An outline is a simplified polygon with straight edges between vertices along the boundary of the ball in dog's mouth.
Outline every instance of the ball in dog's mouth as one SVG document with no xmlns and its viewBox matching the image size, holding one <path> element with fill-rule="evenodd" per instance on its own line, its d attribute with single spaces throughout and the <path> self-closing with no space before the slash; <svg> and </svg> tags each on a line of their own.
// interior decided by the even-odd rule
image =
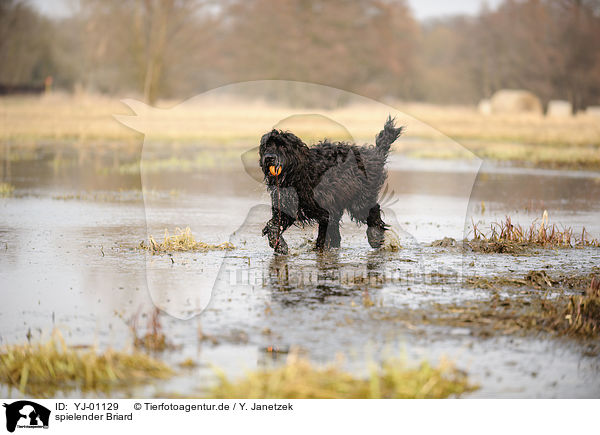
<svg viewBox="0 0 600 435">
<path fill-rule="evenodd" d="M 269 167 L 269 171 L 272 176 L 276 176 L 280 175 L 282 171 L 282 167 L 280 165 L 274 166 L 273 165 Z"/>
</svg>

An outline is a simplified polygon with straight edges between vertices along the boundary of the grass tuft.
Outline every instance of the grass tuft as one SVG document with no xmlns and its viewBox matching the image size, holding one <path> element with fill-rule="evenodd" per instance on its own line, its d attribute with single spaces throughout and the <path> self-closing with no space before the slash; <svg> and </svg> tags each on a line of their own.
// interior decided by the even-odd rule
<svg viewBox="0 0 600 435">
<path fill-rule="evenodd" d="M 468 392 L 473 391 L 478 388 L 468 382 L 466 374 L 456 369 L 448 361 L 442 361 L 437 368 L 423 362 L 418 368 L 408 368 L 399 360 L 388 360 L 379 365 L 373 365 L 367 378 L 358 378 L 342 370 L 336 365 L 321 367 L 315 367 L 306 359 L 292 353 L 288 357 L 285 365 L 271 369 L 263 369 L 247 373 L 245 378 L 234 381 L 228 380 L 223 373 L 219 375 L 219 383 L 209 393 L 210 398 L 284 398 L 288 399 L 319 398 L 436 398 L 456 397 Z"/>
<path fill-rule="evenodd" d="M 14 192 L 15 188 L 14 186 L 8 183 L 0 183 L 0 197 L 8 197 L 12 196 L 13 192 Z"/>
<path fill-rule="evenodd" d="M 55 392 L 76 389 L 84 391 L 108 391 L 114 388 L 123 388 L 157 379 L 166 379 L 173 375 L 172 370 L 165 364 L 143 353 L 137 352 L 129 353 L 110 350 L 100 353 L 94 348 L 85 349 L 69 347 L 65 342 L 60 332 L 56 329 L 46 343 L 30 343 L 19 345 L 6 345 L 0 351 L 0 382 L 9 386 L 18 388 L 23 394 L 37 397 L 52 396 Z"/>
<path fill-rule="evenodd" d="M 600 331 L 600 277 L 593 277 L 590 285 L 583 295 L 571 296 L 566 311 L 559 321 L 567 320 L 568 326 L 565 331 L 570 334 L 596 337 Z"/>
<path fill-rule="evenodd" d="M 140 348 L 155 352 L 161 352 L 174 347 L 164 334 L 162 325 L 160 321 L 160 310 L 156 307 L 152 313 L 147 326 L 148 332 L 142 335 L 139 333 L 139 312 L 137 315 L 133 316 L 129 323 L 134 339 L 134 344 L 136 348 Z"/>
<path fill-rule="evenodd" d="M 170 235 L 167 229 L 165 229 L 164 237 L 162 242 L 157 242 L 151 235 L 147 243 L 143 241 L 140 243 L 139 247 L 152 253 L 156 254 L 179 251 L 179 252 L 192 251 L 197 251 L 204 252 L 212 250 L 230 250 L 235 249 L 234 245 L 228 242 L 217 244 L 210 244 L 195 240 L 190 228 L 186 227 L 185 231 L 176 227 L 175 234 Z"/>
<path fill-rule="evenodd" d="M 571 227 L 560 228 L 555 224 L 550 225 L 548 221 L 548 212 L 544 211 L 541 221 L 535 220 L 528 228 L 517 224 L 513 224 L 511 219 L 508 215 L 504 221 L 490 224 L 490 233 L 485 233 L 479 230 L 477 224 L 473 223 L 473 239 L 467 242 L 472 251 L 480 252 L 513 253 L 518 253 L 529 247 L 556 248 L 591 247 L 600 247 L 600 241 L 594 238 L 590 238 L 584 227 L 580 235 L 576 234 Z"/>
</svg>

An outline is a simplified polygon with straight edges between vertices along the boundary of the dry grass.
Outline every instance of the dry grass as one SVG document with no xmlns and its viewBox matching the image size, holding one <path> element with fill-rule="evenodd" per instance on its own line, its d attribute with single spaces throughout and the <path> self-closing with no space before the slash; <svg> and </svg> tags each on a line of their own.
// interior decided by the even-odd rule
<svg viewBox="0 0 600 435">
<path fill-rule="evenodd" d="M 500 141 L 495 141 L 477 138 L 466 139 L 456 138 L 457 142 L 461 143 L 464 147 L 453 149 L 442 144 L 438 145 L 426 141 L 419 143 L 408 143 L 401 147 L 401 151 L 410 157 L 425 159 L 429 158 L 438 159 L 471 159 L 474 154 L 483 159 L 511 162 L 530 166 L 557 169 L 578 169 L 595 170 L 600 168 L 600 146 L 591 144 L 571 145 L 568 139 L 560 143 L 541 143 L 531 142 L 523 143 Z"/>
<path fill-rule="evenodd" d="M 15 189 L 14 186 L 8 183 L 0 183 L 0 197 L 4 198 L 12 196 L 13 193 Z"/>
<path fill-rule="evenodd" d="M 217 150 L 212 148 L 208 149 L 198 150 L 186 158 L 171 157 L 162 159 L 152 158 L 145 158 L 141 162 L 137 161 L 120 165 L 116 170 L 119 174 L 137 174 L 141 172 L 148 174 L 153 173 L 176 172 L 198 172 L 208 169 L 234 167 L 240 158 L 240 150 L 226 149 L 221 149 Z"/>
<path fill-rule="evenodd" d="M 139 313 L 133 317 L 129 323 L 134 339 L 134 344 L 136 348 L 142 348 L 154 352 L 161 352 L 174 347 L 167 339 L 166 335 L 164 334 L 162 325 L 160 321 L 160 310 L 156 307 L 148 320 L 147 329 L 149 331 L 142 335 L 139 331 Z"/>
<path fill-rule="evenodd" d="M 589 247 L 600 247 L 600 241 L 589 236 L 584 227 L 580 235 L 575 233 L 573 229 L 569 227 L 561 228 L 555 224 L 549 224 L 548 214 L 545 210 L 542 219 L 533 221 L 529 227 L 513 224 L 511 218 L 507 216 L 504 221 L 490 224 L 490 230 L 487 234 L 479 230 L 477 224 L 472 223 L 473 238 L 467 243 L 474 251 L 481 252 L 512 253 L 518 253 L 529 247 L 556 248 Z"/>
<path fill-rule="evenodd" d="M 7 142 L 19 145 L 32 145 L 40 143 L 48 143 L 69 141 L 78 143 L 82 145 L 92 144 L 96 141 L 109 142 L 123 142 L 132 143 L 140 138 L 139 134 L 117 122 L 112 117 L 113 113 L 124 113 L 128 111 L 118 99 L 99 96 L 70 96 L 57 94 L 39 97 L 35 96 L 12 96 L 0 98 L 0 118 L 5 121 L 0 132 L 0 140 L 3 144 Z"/>
<path fill-rule="evenodd" d="M 564 328 L 566 328 L 566 333 L 593 337 L 597 337 L 600 332 L 600 277 L 594 277 L 583 295 L 573 296 L 570 297 L 569 304 L 566 310 L 558 319 L 558 323 L 562 323 Z"/>
<path fill-rule="evenodd" d="M 525 162 L 547 166 L 600 167 L 600 124 L 597 118 L 588 115 L 560 118 L 549 118 L 533 115 L 507 115 L 485 116 L 470 107 L 399 103 L 391 103 L 398 111 L 398 121 L 407 127 L 405 136 L 394 145 L 396 151 L 416 157 L 461 158 L 472 156 L 466 148 L 485 158 Z M 358 142 L 372 142 L 386 115 L 366 103 L 357 104 L 330 110 L 300 109 L 262 102 L 228 98 L 213 101 L 209 104 L 185 104 L 173 110 L 150 110 L 144 116 L 144 120 L 133 118 L 136 128 L 148 129 L 151 136 L 162 147 L 189 144 L 246 150 L 257 145 L 260 134 L 281 120 L 298 113 L 320 113 L 349 128 L 353 137 L 333 123 L 324 123 L 313 117 L 298 121 L 291 120 L 283 127 L 292 129 L 308 142 L 327 137 L 334 139 L 352 139 Z M 0 142 L 20 146 L 72 142 L 82 146 L 95 145 L 99 143 L 115 143 L 120 146 L 140 144 L 141 134 L 122 125 L 113 118 L 114 114 L 130 115 L 132 111 L 115 98 L 89 95 L 70 96 L 57 94 L 40 97 L 0 97 L 0 119 L 5 120 L 4 128 L 0 130 Z M 164 101 L 158 104 L 165 108 L 176 107 L 178 102 Z"/>
<path fill-rule="evenodd" d="M 283 398 L 289 399 L 318 398 L 439 398 L 456 397 L 478 388 L 468 382 L 466 374 L 454 368 L 450 363 L 443 361 L 435 368 L 424 362 L 417 368 L 407 368 L 402 362 L 395 360 L 388 360 L 380 365 L 372 367 L 367 378 L 358 378 L 341 370 L 339 366 L 317 367 L 293 353 L 288 356 L 286 364 L 280 367 L 249 372 L 243 379 L 230 381 L 221 373 L 219 383 L 208 395 L 212 398 Z"/>
<path fill-rule="evenodd" d="M 587 275 L 550 277 L 543 271 L 531 271 L 523 279 L 500 277 L 494 279 L 473 277 L 467 280 L 468 285 L 491 290 L 488 298 L 457 303 L 434 303 L 432 307 L 426 307 L 408 310 L 384 308 L 370 311 L 370 315 L 380 321 L 396 321 L 415 328 L 427 325 L 435 325 L 446 329 L 455 328 L 467 328 L 473 336 L 481 338 L 495 337 L 501 335 L 528 335 L 542 333 L 554 336 L 568 337 L 580 340 L 591 346 L 588 350 L 600 354 L 598 339 L 600 335 L 600 277 L 594 273 Z M 564 289 L 573 288 L 586 288 L 580 295 L 566 294 Z"/>
<path fill-rule="evenodd" d="M 600 126 L 597 118 L 583 114 L 571 117 L 555 118 L 532 114 L 518 114 L 484 115 L 478 112 L 474 107 L 462 106 L 438 106 L 426 104 L 409 104 L 398 104 L 399 109 L 431 125 L 446 135 L 459 141 L 466 141 L 471 147 L 471 140 L 476 143 L 504 144 L 517 143 L 547 145 L 553 147 L 578 146 L 586 147 L 593 145 L 597 148 L 600 144 Z"/>
<path fill-rule="evenodd" d="M 185 230 L 176 227 L 175 234 L 170 235 L 167 229 L 165 229 L 164 237 L 162 242 L 157 242 L 151 235 L 147 243 L 143 241 L 140 243 L 139 247 L 154 254 L 174 252 L 195 251 L 204 252 L 212 250 L 230 250 L 235 249 L 234 245 L 228 242 L 217 244 L 210 244 L 195 240 L 190 228 L 187 226 Z"/>
<path fill-rule="evenodd" d="M 508 287 L 525 287 L 547 291 L 554 289 L 582 290 L 588 287 L 597 272 L 592 272 L 588 274 L 565 274 L 561 273 L 553 275 L 549 275 L 545 270 L 531 270 L 522 278 L 507 276 L 496 276 L 492 277 L 474 276 L 470 276 L 466 278 L 466 284 L 472 287 L 500 291 Z"/>
<path fill-rule="evenodd" d="M 100 391 L 108 391 L 113 388 L 122 388 L 158 379 L 168 379 L 173 373 L 169 367 L 145 354 L 137 352 L 129 353 L 110 350 L 100 353 L 95 348 L 81 349 L 68 346 L 59 331 L 55 330 L 48 342 L 40 343 L 4 346 L 0 351 L 0 382 L 9 386 L 18 388 L 23 394 L 39 397 L 52 396 L 55 392 L 74 389 Z"/>
</svg>

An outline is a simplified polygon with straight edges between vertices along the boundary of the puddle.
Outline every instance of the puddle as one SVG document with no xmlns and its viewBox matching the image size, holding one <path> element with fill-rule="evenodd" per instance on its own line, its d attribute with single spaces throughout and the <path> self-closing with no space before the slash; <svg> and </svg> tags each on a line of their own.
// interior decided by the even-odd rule
<svg viewBox="0 0 600 435">
<path fill-rule="evenodd" d="M 367 244 L 365 229 L 345 220 L 341 229 L 342 248 L 321 254 L 312 250 L 316 228 L 292 228 L 285 234 L 292 253 L 285 257 L 274 256 L 260 232 L 271 210 L 264 187 L 249 177 L 237 164 L 184 173 L 168 169 L 147 174 L 146 193 L 152 192 L 151 221 L 144 206 L 139 175 L 118 171 L 120 166 L 135 164 L 135 153 L 121 154 L 104 150 L 81 154 L 67 147 L 59 158 L 78 163 L 56 165 L 57 155 L 45 150 L 32 160 L 2 162 L 3 179 L 16 187 L 12 197 L 0 199 L 0 281 L 3 293 L 0 314 L 1 343 L 24 342 L 29 330 L 35 337 L 59 327 L 70 344 L 94 344 L 123 348 L 131 345 L 132 338 L 127 321 L 140 312 L 150 313 L 155 304 L 179 311 L 183 318 L 192 316 L 198 303 L 207 307 L 199 316 L 185 319 L 163 315 L 164 334 L 179 348 L 159 355 L 174 367 L 189 357 L 198 364 L 193 369 L 180 369 L 177 377 L 126 393 L 139 396 L 175 394 L 196 394 L 214 383 L 213 364 L 233 377 L 273 359 L 264 347 L 301 348 L 316 362 L 331 362 L 341 353 L 349 370 L 362 374 L 370 361 L 388 353 L 405 355 L 409 361 L 429 360 L 433 363 L 446 354 L 482 388 L 466 397 L 599 397 L 598 356 L 586 356 L 583 343 L 538 335 L 481 339 L 471 335 L 470 329 L 421 325 L 377 319 L 370 310 L 385 309 L 421 310 L 434 304 L 457 304 L 489 297 L 489 290 L 462 285 L 461 275 L 524 277 L 531 270 L 584 275 L 600 264 L 599 248 L 539 250 L 533 255 L 478 254 L 426 245 L 446 236 L 461 240 L 472 218 L 482 228 L 509 215 L 517 222 L 527 224 L 547 210 L 552 221 L 600 236 L 600 174 L 500 167 L 484 164 L 470 195 L 469 177 L 474 169 L 469 162 L 415 161 L 394 157 L 389 167 L 389 186 L 398 201 L 385 209 L 385 219 L 399 234 L 402 247 L 398 252 L 374 251 Z M 148 257 L 145 252 L 133 249 L 150 234 L 161 237 L 165 228 L 190 227 L 197 240 L 215 244 L 230 240 L 237 248 L 227 252 L 182 252 Z M 210 298 L 198 302 L 203 275 L 210 268 L 218 270 L 218 278 Z M 17 397 L 20 393 L 1 387 L 2 394 Z M 148 292 L 148 280 L 153 280 L 154 294 Z"/>
</svg>

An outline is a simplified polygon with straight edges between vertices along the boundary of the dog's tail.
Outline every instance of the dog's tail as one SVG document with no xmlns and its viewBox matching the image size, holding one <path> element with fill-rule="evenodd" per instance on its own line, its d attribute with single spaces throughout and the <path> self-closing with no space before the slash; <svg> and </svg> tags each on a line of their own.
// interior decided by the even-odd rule
<svg viewBox="0 0 600 435">
<path fill-rule="evenodd" d="M 376 147 L 387 155 L 389 151 L 391 145 L 402 133 L 404 129 L 403 127 L 395 128 L 395 118 L 391 118 L 391 114 L 386 121 L 383 130 L 380 131 L 376 138 Z"/>
</svg>

